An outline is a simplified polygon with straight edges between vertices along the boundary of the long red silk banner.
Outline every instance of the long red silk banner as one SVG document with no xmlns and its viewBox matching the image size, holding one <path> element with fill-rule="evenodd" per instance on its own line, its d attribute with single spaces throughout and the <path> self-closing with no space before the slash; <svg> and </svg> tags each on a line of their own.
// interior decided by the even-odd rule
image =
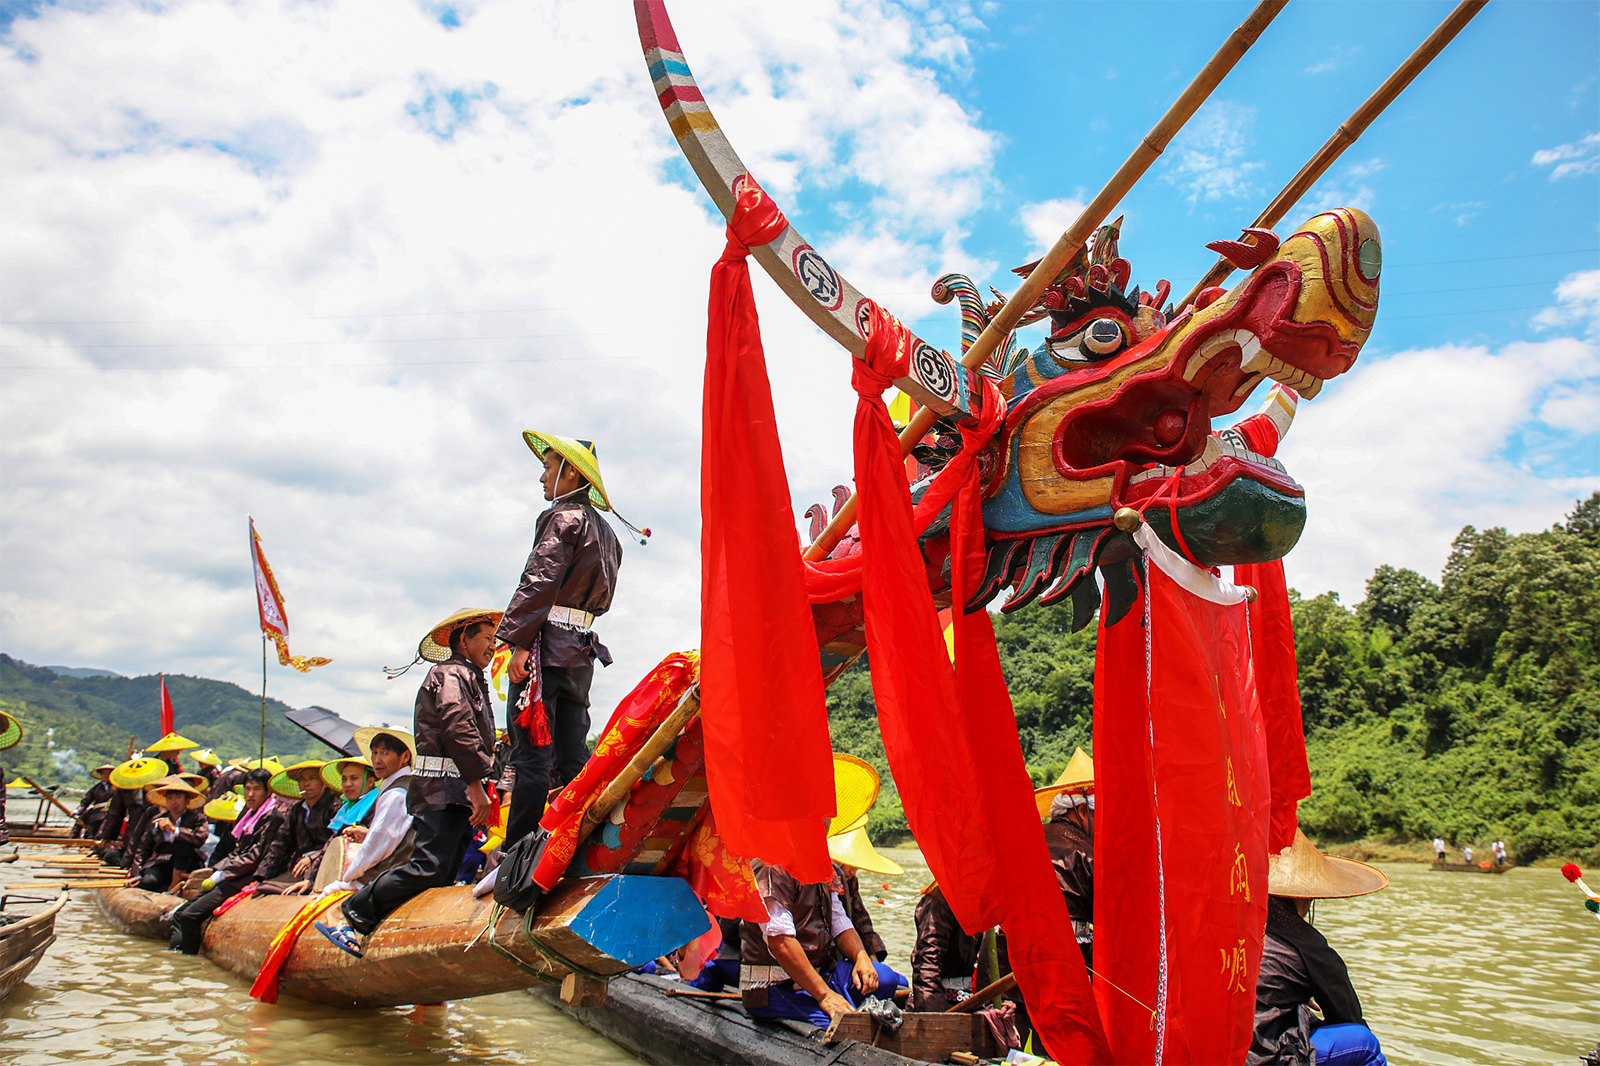
<svg viewBox="0 0 1600 1066">
<path fill-rule="evenodd" d="M 1269 850 L 1273 855 L 1292 844 L 1298 824 L 1297 803 L 1310 795 L 1311 787 L 1298 689 L 1294 633 L 1282 560 L 1234 567 L 1234 583 L 1256 587 L 1259 596 L 1249 605 L 1250 633 L 1270 771 L 1271 803 Z"/>
<path fill-rule="evenodd" d="M 1095 742 L 1097 803 L 1095 928 L 1099 977 L 1094 987 L 1118 1063 L 1242 1063 L 1250 1042 L 1265 915 L 1269 791 L 1265 744 L 1251 663 L 1248 621 L 1243 602 L 1218 602 L 1189 591 L 1163 567 L 1189 566 L 1170 552 L 1163 561 L 1147 548 L 1142 602 L 1117 625 L 1100 629 L 1096 663 Z M 1190 588 L 1210 577 L 1191 567 Z M 1237 600 L 1235 589 L 1216 581 L 1214 588 Z"/>
<path fill-rule="evenodd" d="M 911 830 L 961 924 L 970 931 L 1001 924 L 1007 933 L 1011 961 L 1041 1038 L 1058 1062 L 1106 1062 L 1106 1045 L 1083 965 L 1049 859 L 987 613 L 956 614 L 954 671 L 927 582 L 900 447 L 881 395 L 893 379 L 907 372 L 907 332 L 893 317 L 874 306 L 865 360 L 852 363 L 852 384 L 858 394 L 854 439 L 866 639 L 875 701 L 884 744 Z M 974 455 L 998 425 L 1004 406 L 993 386 L 985 387 L 984 424 L 973 431 L 939 487 L 954 492 L 951 540 L 955 602 L 961 605 L 980 572 L 983 536 Z"/>
<path fill-rule="evenodd" d="M 821 669 L 788 482 L 785 473 L 746 258 L 749 246 L 770 243 L 787 228 L 784 216 L 753 180 L 745 178 L 728 231 L 728 246 L 711 273 L 704 394 L 701 487 L 702 535 L 702 710 L 710 800 L 724 844 L 736 855 L 784 864 L 803 884 L 830 880 L 832 868 L 824 840 L 825 822 L 835 811 L 835 793 Z"/>
</svg>

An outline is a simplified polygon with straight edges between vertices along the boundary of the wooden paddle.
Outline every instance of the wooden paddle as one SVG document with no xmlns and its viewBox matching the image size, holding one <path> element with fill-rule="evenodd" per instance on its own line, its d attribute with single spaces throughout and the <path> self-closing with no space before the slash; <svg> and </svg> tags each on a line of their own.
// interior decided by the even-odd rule
<svg viewBox="0 0 1600 1066">
<path fill-rule="evenodd" d="M 1004 995 L 1016 986 L 1015 974 L 1006 974 L 999 979 L 976 991 L 972 996 L 958 1004 L 945 1010 L 941 1013 L 970 1013 L 981 1009 L 987 1005 L 990 998 Z"/>
<path fill-rule="evenodd" d="M 89 826 L 72 810 L 64 805 L 51 793 L 35 782 L 23 775 L 19 774 L 19 778 L 35 790 L 53 805 L 73 819 L 73 821 L 87 830 Z"/>
</svg>

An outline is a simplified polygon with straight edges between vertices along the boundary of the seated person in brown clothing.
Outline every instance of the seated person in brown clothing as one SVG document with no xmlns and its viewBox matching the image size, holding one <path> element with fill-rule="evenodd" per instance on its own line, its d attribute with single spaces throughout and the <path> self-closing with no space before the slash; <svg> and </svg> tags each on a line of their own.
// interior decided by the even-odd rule
<svg viewBox="0 0 1600 1066">
<path fill-rule="evenodd" d="M 925 1012 L 943 1012 L 968 998 L 974 990 L 973 977 L 981 945 L 981 936 L 965 933 L 936 882 L 925 889 L 915 909 L 916 942 L 912 954 L 912 986 L 909 1010 Z"/>
<path fill-rule="evenodd" d="M 236 844 L 227 858 L 217 862 L 201 884 L 201 894 L 183 905 L 174 913 L 171 948 L 187 954 L 197 954 L 201 945 L 203 924 L 222 903 L 254 881 L 270 879 L 280 873 L 285 855 L 285 820 L 270 791 L 271 771 L 258 768 L 248 772 L 244 784 L 245 809 L 231 829 Z"/>
<path fill-rule="evenodd" d="M 273 791 L 280 797 L 293 801 L 286 811 L 285 869 L 273 882 L 280 892 L 308 877 L 316 860 L 331 837 L 330 822 L 339 805 L 337 794 L 327 787 L 322 775 L 323 761 L 309 760 L 288 767 L 272 778 Z"/>
<path fill-rule="evenodd" d="M 155 815 L 145 822 L 128 866 L 126 885 L 153 892 L 171 892 L 188 874 L 202 866 L 199 851 L 209 835 L 207 821 L 201 810 L 206 798 L 196 789 L 182 782 L 166 782 L 163 787 L 151 788 L 149 797 L 156 810 Z"/>
</svg>

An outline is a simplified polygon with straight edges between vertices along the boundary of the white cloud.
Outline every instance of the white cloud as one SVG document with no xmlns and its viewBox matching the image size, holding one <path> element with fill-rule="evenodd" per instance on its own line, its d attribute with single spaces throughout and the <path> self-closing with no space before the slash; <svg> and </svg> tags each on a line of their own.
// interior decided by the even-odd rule
<svg viewBox="0 0 1600 1066">
<path fill-rule="evenodd" d="M 1256 196 L 1262 192 L 1250 179 L 1250 175 L 1261 169 L 1265 163 L 1246 158 L 1253 141 L 1253 128 L 1258 109 L 1254 106 L 1223 99 L 1213 99 L 1202 106 L 1173 140 L 1165 153 L 1168 161 L 1162 170 L 1163 178 L 1185 190 L 1189 203 Z"/>
<path fill-rule="evenodd" d="M 1341 167 L 1337 175 L 1325 178 L 1313 187 L 1308 197 L 1307 207 L 1312 214 L 1338 207 L 1351 207 L 1369 212 L 1376 203 L 1376 195 L 1372 187 L 1363 180 L 1385 169 L 1385 164 L 1379 157 L 1364 161 L 1347 164 Z"/>
<path fill-rule="evenodd" d="M 1600 472 L 1581 462 L 1577 471 L 1553 469 L 1524 442 L 1562 430 L 1593 440 L 1596 422 L 1578 423 L 1575 416 L 1600 404 L 1600 348 L 1576 339 L 1563 338 L 1533 343 L 1512 343 L 1495 352 L 1479 347 L 1447 347 L 1413 350 L 1374 360 L 1366 356 L 1349 375 L 1334 380 L 1316 400 L 1303 403 L 1279 454 L 1307 491 L 1309 521 L 1301 542 L 1285 562 L 1290 582 L 1309 596 L 1332 588 L 1349 604 L 1363 599 L 1365 582 L 1379 564 L 1409 567 L 1437 581 L 1453 539 L 1463 525 L 1504 526 L 1515 532 L 1546 528 L 1569 511 L 1574 500 L 1600 488 Z"/>
<path fill-rule="evenodd" d="M 1532 159 L 1533 164 L 1539 166 L 1554 166 L 1549 179 L 1555 181 L 1567 177 L 1593 173 L 1600 170 L 1600 132 L 1588 134 L 1577 142 L 1560 145 L 1554 148 L 1536 151 Z"/>
<path fill-rule="evenodd" d="M 0 63 L 0 185 L 6 200 L 0 319 L 0 648 L 31 661 L 191 673 L 260 684 L 244 526 L 253 512 L 286 594 L 294 651 L 336 659 L 305 677 L 273 666 L 268 690 L 295 705 L 322 703 L 358 720 L 404 720 L 418 679 L 386 683 L 377 668 L 406 661 L 425 627 L 462 604 L 503 605 L 518 575 L 542 500 L 519 430 L 537 427 L 594 438 L 621 513 L 656 531 L 650 547 L 628 546 L 617 603 L 600 627 L 618 662 L 595 679 L 597 718 L 664 653 L 698 641 L 698 424 L 707 276 L 722 247 L 722 224 L 683 166 L 647 80 L 628 6 L 503 3 L 456 8 L 459 29 L 409 5 L 347 0 L 318 5 L 253 0 L 228 5 L 108 3 L 87 11 L 53 8 L 12 23 Z M 967 60 L 956 17 L 923 25 L 892 5 L 749 6 L 744 9 L 674 7 L 677 28 L 708 97 L 736 147 L 780 200 L 853 186 L 869 198 L 861 221 L 807 236 L 866 291 L 924 292 L 943 262 L 963 260 L 964 221 L 989 186 L 993 139 L 936 83 L 934 70 L 960 78 Z M 845 356 L 753 270 L 798 511 L 849 475 L 850 390 Z M 912 320 L 932 303 L 908 301 L 896 310 Z"/>
<path fill-rule="evenodd" d="M 1017 220 L 1025 233 L 1030 256 L 1039 256 L 1049 250 L 1073 222 L 1080 216 L 1086 205 L 1083 190 L 1079 190 L 1075 197 L 1055 199 L 1025 204 L 1019 210 Z"/>
<path fill-rule="evenodd" d="M 1559 283 L 1555 291 L 1558 304 L 1540 311 L 1532 320 L 1535 326 L 1541 328 L 1563 328 L 1578 324 L 1587 329 L 1591 337 L 1600 332 L 1600 268 L 1574 272 Z"/>
</svg>

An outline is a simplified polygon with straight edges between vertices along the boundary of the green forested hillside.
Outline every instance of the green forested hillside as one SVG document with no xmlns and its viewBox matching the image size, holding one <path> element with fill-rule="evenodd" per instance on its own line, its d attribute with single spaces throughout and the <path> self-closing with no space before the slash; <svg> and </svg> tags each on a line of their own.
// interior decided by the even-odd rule
<svg viewBox="0 0 1600 1066">
<path fill-rule="evenodd" d="M 22 744 L 0 755 L 0 761 L 13 776 L 18 770 L 42 784 L 60 783 L 81 787 L 89 783 L 88 770 L 102 762 L 119 763 L 125 758 L 130 736 L 143 745 L 159 737 L 158 676 L 66 677 L 0 653 L 0 702 L 25 724 Z M 170 674 L 166 682 L 174 707 L 176 728 L 187 738 L 216 749 L 223 757 L 256 756 L 260 743 L 261 697 L 228 682 Z M 268 699 L 266 752 L 293 759 L 326 757 L 329 749 L 281 716 L 291 708 L 279 701 Z"/>
<path fill-rule="evenodd" d="M 1439 584 L 1409 570 L 1380 567 L 1369 581 L 1363 603 L 1348 609 L 1331 593 L 1308 600 L 1291 593 L 1313 795 L 1301 808 L 1302 824 L 1315 837 L 1337 840 L 1380 834 L 1403 840 L 1442 835 L 1453 843 L 1502 836 L 1522 861 L 1597 848 L 1600 836 L 1600 493 L 1579 504 L 1564 523 L 1542 533 L 1512 535 L 1501 529 L 1461 530 Z M 1091 751 L 1094 633 L 1069 633 L 1069 609 L 1031 607 L 996 620 L 997 636 L 1026 757 L 1037 781 L 1055 778 L 1077 744 Z M 828 693 L 835 746 L 869 759 L 884 773 L 886 789 L 872 822 L 873 832 L 887 836 L 906 831 L 876 727 L 865 660 L 849 669 Z"/>
</svg>

